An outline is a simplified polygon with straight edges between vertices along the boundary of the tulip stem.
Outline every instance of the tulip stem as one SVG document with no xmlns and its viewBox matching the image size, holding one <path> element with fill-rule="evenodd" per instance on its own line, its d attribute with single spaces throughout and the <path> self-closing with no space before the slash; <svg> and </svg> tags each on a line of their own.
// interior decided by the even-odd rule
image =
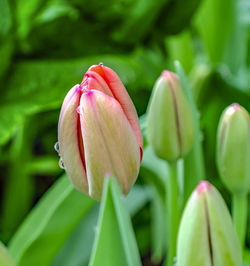
<svg viewBox="0 0 250 266">
<path fill-rule="evenodd" d="M 232 211 L 233 219 L 240 243 L 242 249 L 244 248 L 246 232 L 247 220 L 247 206 L 248 204 L 247 193 L 243 194 L 233 194 Z"/>
<path fill-rule="evenodd" d="M 167 211 L 166 209 L 167 219 L 167 237 L 168 241 L 167 246 L 167 256 L 166 265 L 168 266 L 172 266 L 174 263 L 174 259 L 176 255 L 176 246 L 178 227 L 179 221 L 178 212 L 179 208 L 178 203 L 178 193 L 177 172 L 177 166 L 176 162 L 172 163 L 169 163 L 169 176 L 167 177 L 166 188 L 166 203 Z"/>
</svg>

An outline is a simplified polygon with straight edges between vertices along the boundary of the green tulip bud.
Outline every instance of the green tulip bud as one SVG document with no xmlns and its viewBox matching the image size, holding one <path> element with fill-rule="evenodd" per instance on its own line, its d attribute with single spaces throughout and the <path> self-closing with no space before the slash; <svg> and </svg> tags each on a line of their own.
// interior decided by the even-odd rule
<svg viewBox="0 0 250 266">
<path fill-rule="evenodd" d="M 224 184 L 231 192 L 236 193 L 247 193 L 250 188 L 250 120 L 248 112 L 244 108 L 237 104 L 231 104 L 223 113 L 221 117 L 218 130 L 217 143 L 217 163 L 220 175 Z"/>
<path fill-rule="evenodd" d="M 180 266 L 242 266 L 241 250 L 240 247 L 230 214 L 223 199 L 217 190 L 208 181 L 201 181 L 198 186 L 192 194 L 185 208 L 181 221 L 178 235 L 177 252 L 177 265 Z"/>
<path fill-rule="evenodd" d="M 188 102 L 184 94 L 180 80 L 174 73 L 167 71 L 163 71 L 162 75 L 159 78 L 154 86 L 147 113 L 148 140 L 153 148 L 156 155 L 161 158 L 170 161 L 174 161 L 181 157 L 185 156 L 190 150 L 193 144 L 194 132 L 194 125 L 191 110 Z"/>
</svg>

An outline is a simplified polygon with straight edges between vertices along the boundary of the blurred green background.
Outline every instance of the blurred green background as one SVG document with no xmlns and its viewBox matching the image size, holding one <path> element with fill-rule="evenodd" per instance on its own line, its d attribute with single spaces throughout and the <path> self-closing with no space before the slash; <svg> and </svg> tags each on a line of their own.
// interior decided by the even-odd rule
<svg viewBox="0 0 250 266">
<path fill-rule="evenodd" d="M 58 157 L 53 147 L 57 140 L 57 123 L 61 104 L 66 93 L 73 85 L 80 83 L 86 70 L 93 64 L 103 63 L 116 71 L 125 85 L 136 106 L 139 115 L 144 115 L 154 82 L 164 69 L 174 70 L 174 61 L 179 60 L 188 76 L 200 113 L 207 178 L 215 184 L 229 203 L 229 194 L 219 181 L 215 163 L 215 154 L 216 132 L 219 118 L 222 111 L 226 106 L 236 101 L 250 111 L 250 61 L 249 54 L 250 6 L 249 0 L 137 0 L 81 0 L 43 0 L 15 1 L 0 0 L 0 186 L 1 203 L 0 208 L 0 240 L 7 244 L 28 213 L 46 191 L 63 172 L 58 166 Z M 140 249 L 147 265 L 147 258 L 150 251 L 149 240 L 145 240 L 149 234 L 149 210 L 147 200 L 144 208 L 133 217 L 133 221 Z M 250 228 L 248 227 L 247 244 L 250 248 Z"/>
</svg>

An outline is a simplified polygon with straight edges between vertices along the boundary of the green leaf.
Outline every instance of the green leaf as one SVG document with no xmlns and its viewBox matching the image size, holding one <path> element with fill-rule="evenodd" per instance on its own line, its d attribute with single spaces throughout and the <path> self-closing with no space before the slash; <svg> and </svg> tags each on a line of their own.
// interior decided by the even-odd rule
<svg viewBox="0 0 250 266">
<path fill-rule="evenodd" d="M 184 204 L 189 197 L 189 196 L 200 180 L 205 179 L 205 173 L 203 156 L 202 143 L 202 133 L 200 129 L 199 113 L 195 103 L 194 97 L 186 76 L 184 71 L 180 63 L 177 60 L 175 63 L 175 68 L 176 72 L 180 79 L 183 86 L 184 93 L 185 93 L 191 107 L 192 112 L 194 121 L 194 142 L 193 147 L 188 155 L 184 159 L 184 182 L 183 186 L 184 190 Z"/>
<path fill-rule="evenodd" d="M 127 13 L 127 17 L 123 21 L 120 27 L 118 27 L 112 35 L 115 40 L 124 43 L 133 44 L 137 43 L 145 37 L 148 33 L 152 31 L 155 22 L 164 5 L 166 4 L 166 0 L 157 0 L 159 1 L 150 0 L 146 1 L 142 0 L 136 0 L 138 1 L 133 1 L 134 5 Z"/>
<path fill-rule="evenodd" d="M 133 216 L 142 209 L 145 205 L 150 199 L 151 197 L 151 193 L 147 186 L 134 185 L 129 193 L 126 197 L 124 202 L 127 209 L 131 217 L 132 216 Z"/>
<path fill-rule="evenodd" d="M 4 37 L 6 36 L 10 29 L 12 25 L 12 21 L 10 7 L 8 1 L 9 0 L 0 0 L 0 35 L 0 40 Z"/>
<path fill-rule="evenodd" d="M 154 183 L 158 185 L 160 187 L 164 189 L 167 176 L 167 172 L 168 170 L 166 161 L 163 160 L 157 157 L 154 152 L 151 146 L 147 146 L 147 147 L 148 148 L 144 149 L 144 154 L 141 167 L 142 176 L 144 177 L 145 176 L 150 183 Z"/>
<path fill-rule="evenodd" d="M 242 7 L 247 10 L 246 5 L 244 8 L 244 1 L 227 0 L 204 0 L 196 17 L 195 24 L 201 37 L 207 54 L 212 64 L 225 63 L 232 73 L 237 74 L 241 72 L 245 67 L 247 57 L 248 37 L 247 29 L 244 23 Z"/>
<path fill-rule="evenodd" d="M 51 265 L 52 266 L 79 266 L 79 265 L 83 266 L 87 266 L 88 264 L 91 251 L 93 245 L 95 232 L 96 230 L 95 226 L 97 222 L 99 207 L 100 206 L 96 204 L 82 219 L 66 241 L 56 256 Z"/>
<path fill-rule="evenodd" d="M 199 6 L 201 0 L 191 0 L 187 1 L 183 0 L 171 0 L 165 7 L 162 11 L 161 15 L 160 16 L 158 25 L 164 34 L 176 34 L 188 26 L 191 19 L 196 10 Z"/>
<path fill-rule="evenodd" d="M 52 188 L 46 193 L 18 230 L 11 240 L 9 247 L 11 253 L 14 259 L 19 266 L 29 266 L 38 265 L 45 266 L 50 264 L 58 251 L 62 246 L 69 235 L 79 222 L 84 215 L 86 215 L 95 203 L 92 199 L 77 192 L 65 175 L 56 182 Z"/>
<path fill-rule="evenodd" d="M 152 191 L 151 210 L 151 225 L 152 247 L 152 259 L 154 263 L 158 264 L 163 258 L 165 252 L 166 242 L 165 235 L 166 237 L 165 222 L 166 216 L 165 209 L 165 205 L 163 200 L 160 196 L 158 191 L 157 190 L 154 186 L 151 187 Z"/>
<path fill-rule="evenodd" d="M 90 266 L 97 266 L 101 265 L 114 266 L 120 265 L 121 266 L 134 266 L 141 265 L 140 258 L 131 222 L 122 201 L 120 189 L 114 178 L 106 178 L 100 211 L 98 222 L 98 229 L 95 240 L 90 261 Z"/>
<path fill-rule="evenodd" d="M 1 241 L 0 242 L 0 265 L 3 266 L 14 266 L 16 265 L 13 260 L 7 248 L 5 247 Z"/>
<path fill-rule="evenodd" d="M 10 5 L 8 0 L 0 0 L 0 56 L 1 60 L 0 69 L 0 78 L 1 80 L 8 67 L 9 67 L 14 48 L 14 39 L 11 32 L 12 22 L 12 18 Z"/>
<path fill-rule="evenodd" d="M 170 61 L 173 62 L 176 60 L 180 61 L 186 73 L 189 73 L 193 67 L 194 61 L 194 49 L 191 35 L 190 31 L 185 31 L 181 33 L 180 34 L 169 37 L 166 38 L 166 44 Z"/>
<path fill-rule="evenodd" d="M 94 239 L 95 229 L 96 227 L 99 208 L 99 205 L 97 205 L 89 211 L 87 215 L 83 217 L 83 218 L 67 240 L 57 255 L 53 262 L 51 266 L 79 266 L 79 265 L 83 266 L 88 265 L 90 255 Z M 148 201 L 151 196 L 148 188 L 144 186 L 134 185 L 125 200 L 126 209 L 128 210 L 131 216 L 136 215 L 145 205 Z M 84 252 L 81 251 L 84 249 Z"/>
<path fill-rule="evenodd" d="M 243 256 L 244 261 L 243 262 L 243 266 L 250 266 L 250 249 L 245 249 Z"/>
</svg>

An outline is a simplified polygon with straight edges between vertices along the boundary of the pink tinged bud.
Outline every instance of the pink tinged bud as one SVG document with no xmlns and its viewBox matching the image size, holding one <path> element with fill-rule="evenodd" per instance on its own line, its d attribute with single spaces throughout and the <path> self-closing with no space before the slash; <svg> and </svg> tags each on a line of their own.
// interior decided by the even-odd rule
<svg viewBox="0 0 250 266">
<path fill-rule="evenodd" d="M 203 265 L 212 266 L 222 265 L 235 266 L 242 265 L 241 252 L 237 237 L 230 214 L 223 199 L 217 190 L 207 181 L 201 181 L 197 188 L 192 194 L 186 206 L 182 217 L 178 235 L 177 254 L 177 260 L 178 266 L 186 266 L 190 265 L 197 266 Z"/>
<path fill-rule="evenodd" d="M 217 164 L 221 179 L 225 185 L 231 192 L 243 194 L 248 192 L 250 189 L 250 120 L 249 113 L 243 107 L 236 103 L 234 103 L 225 109 L 221 116 L 218 129 L 217 138 Z"/>
<path fill-rule="evenodd" d="M 116 73 L 107 67 L 100 65 L 95 65 L 90 68 L 85 75 L 81 85 L 77 85 L 71 89 L 65 98 L 61 111 L 59 122 L 59 141 L 60 155 L 63 161 L 67 174 L 75 187 L 83 193 L 87 193 L 95 199 L 99 200 L 101 196 L 104 178 L 108 175 L 116 176 L 118 182 L 121 186 L 124 194 L 128 193 L 130 189 L 137 177 L 142 157 L 142 137 L 140 129 L 138 117 L 134 106 L 125 88 Z"/>
</svg>

